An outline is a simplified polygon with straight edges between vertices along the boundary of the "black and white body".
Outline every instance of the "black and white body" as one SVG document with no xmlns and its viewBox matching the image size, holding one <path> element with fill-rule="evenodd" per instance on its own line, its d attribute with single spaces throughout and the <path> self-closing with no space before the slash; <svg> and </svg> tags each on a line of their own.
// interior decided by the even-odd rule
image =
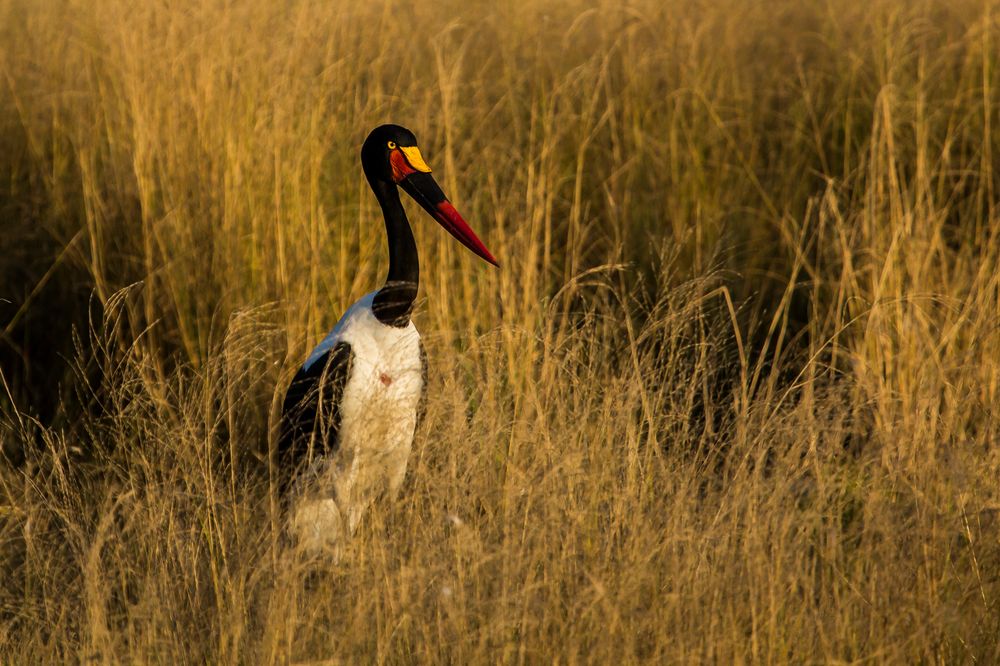
<svg viewBox="0 0 1000 666">
<path fill-rule="evenodd" d="M 491 264 L 498 263 L 436 185 L 410 131 L 395 125 L 382 125 L 371 132 L 362 148 L 362 167 L 384 214 L 389 251 L 389 271 L 384 287 L 361 298 L 350 307 L 327 337 L 313 350 L 292 381 L 285 396 L 278 447 L 279 475 L 290 498 L 289 528 L 299 544 L 308 551 L 337 550 L 345 537 L 354 532 L 366 507 L 378 496 L 394 497 L 403 481 L 425 388 L 426 362 L 420 337 L 410 318 L 419 283 L 419 264 L 414 238 L 397 190 L 401 188 L 464 245 Z"/>
</svg>

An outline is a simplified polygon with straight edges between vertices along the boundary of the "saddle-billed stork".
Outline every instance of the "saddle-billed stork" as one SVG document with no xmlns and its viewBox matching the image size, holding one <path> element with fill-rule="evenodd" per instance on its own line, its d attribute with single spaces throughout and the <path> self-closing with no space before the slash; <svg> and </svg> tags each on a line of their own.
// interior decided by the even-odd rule
<svg viewBox="0 0 1000 666">
<path fill-rule="evenodd" d="M 306 550 L 315 552 L 330 546 L 338 550 L 344 537 L 354 532 L 366 507 L 379 495 L 396 496 L 404 477 L 425 388 L 426 359 L 419 335 L 410 317 L 418 290 L 419 268 L 416 244 L 398 192 L 401 187 L 456 239 L 484 260 L 498 267 L 497 261 L 442 192 L 421 155 L 413 132 L 389 123 L 373 129 L 360 149 L 363 171 L 383 213 L 388 243 L 389 267 L 385 285 L 354 303 L 322 342 L 314 348 L 293 379 L 284 398 L 277 452 L 280 479 L 292 498 L 289 526 L 293 536 Z"/>
</svg>

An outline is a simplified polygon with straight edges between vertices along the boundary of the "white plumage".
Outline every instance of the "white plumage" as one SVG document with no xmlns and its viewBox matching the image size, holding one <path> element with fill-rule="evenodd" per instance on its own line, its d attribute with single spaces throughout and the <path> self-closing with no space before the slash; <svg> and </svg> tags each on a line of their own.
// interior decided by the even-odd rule
<svg viewBox="0 0 1000 666">
<path fill-rule="evenodd" d="M 372 311 L 374 291 L 352 305 L 331 332 L 313 351 L 302 368 L 307 369 L 339 343 L 349 343 L 352 354 L 352 365 L 341 397 L 340 410 L 339 447 L 333 455 L 318 460 L 310 475 L 310 486 L 292 511 L 291 526 L 298 542 L 307 550 L 316 551 L 335 546 L 346 534 L 353 534 L 364 511 L 374 498 L 382 494 L 395 497 L 404 478 L 417 421 L 417 412 L 424 386 L 420 336 L 412 322 L 401 328 L 380 323 Z"/>
</svg>

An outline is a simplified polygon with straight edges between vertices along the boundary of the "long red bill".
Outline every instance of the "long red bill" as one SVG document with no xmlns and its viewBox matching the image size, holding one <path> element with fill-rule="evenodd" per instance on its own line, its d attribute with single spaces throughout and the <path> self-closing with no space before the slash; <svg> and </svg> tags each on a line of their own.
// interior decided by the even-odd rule
<svg viewBox="0 0 1000 666">
<path fill-rule="evenodd" d="M 447 199 L 436 205 L 432 215 L 446 230 L 467 248 L 492 265 L 499 267 L 498 262 L 454 207 Z"/>
<path fill-rule="evenodd" d="M 498 262 L 443 193 L 429 172 L 417 172 L 406 175 L 399 183 L 400 186 L 412 197 L 440 224 L 455 238 L 478 256 L 495 266 L 500 267 Z"/>
</svg>

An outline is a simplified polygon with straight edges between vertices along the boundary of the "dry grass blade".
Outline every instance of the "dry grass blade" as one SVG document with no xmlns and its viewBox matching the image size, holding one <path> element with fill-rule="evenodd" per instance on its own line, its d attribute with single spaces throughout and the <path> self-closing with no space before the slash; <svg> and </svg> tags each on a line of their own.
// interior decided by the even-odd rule
<svg viewBox="0 0 1000 666">
<path fill-rule="evenodd" d="M 0 383 L 2 451 L 24 451 L 25 464 L 0 466 L 0 663 L 252 663 L 1000 663 L 1000 205 L 997 167 L 1000 14 L 992 2 L 766 2 L 444 2 L 0 0 Z M 416 317 L 430 356 L 430 398 L 398 503 L 375 505 L 335 565 L 289 556 L 267 456 L 285 383 L 309 350 L 352 301 L 379 284 L 386 262 L 380 214 L 360 172 L 357 150 L 368 130 L 388 120 L 414 128 L 440 182 L 504 267 L 490 272 L 412 207 L 423 273 Z"/>
</svg>

